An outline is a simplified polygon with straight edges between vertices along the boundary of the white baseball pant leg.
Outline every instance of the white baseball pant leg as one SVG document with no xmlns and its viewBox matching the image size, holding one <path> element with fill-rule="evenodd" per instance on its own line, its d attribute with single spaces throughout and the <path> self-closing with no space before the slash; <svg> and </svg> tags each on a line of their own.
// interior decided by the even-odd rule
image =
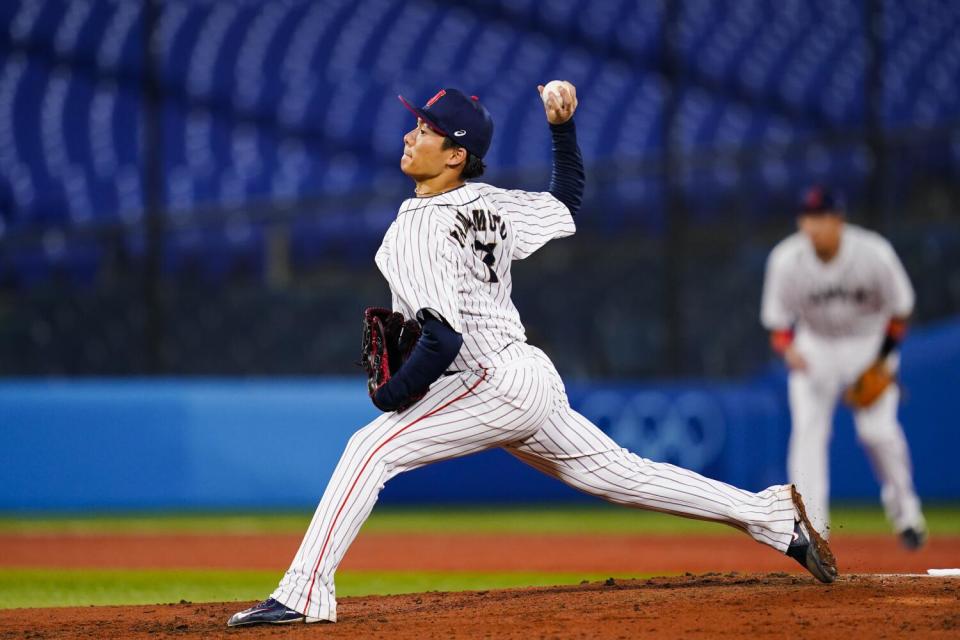
<svg viewBox="0 0 960 640">
<path fill-rule="evenodd" d="M 791 418 L 791 430 L 789 439 L 787 463 L 789 480 L 796 485 L 803 498 L 807 514 L 813 526 L 825 538 L 829 538 L 829 447 L 832 431 L 832 421 L 839 391 L 837 385 L 814 379 L 804 372 L 791 372 L 788 381 L 788 393 Z"/>
<path fill-rule="evenodd" d="M 795 513 L 789 485 L 774 486 L 758 493 L 743 490 L 683 468 L 642 458 L 619 445 L 583 416 L 570 407 L 562 381 L 546 355 L 539 351 L 539 356 L 549 368 L 554 385 L 556 408 L 542 427 L 523 441 L 503 448 L 527 464 L 579 490 L 610 502 L 636 508 L 663 512 L 685 517 L 724 523 L 742 530 L 759 542 L 785 552 L 793 536 Z"/>
<path fill-rule="evenodd" d="M 868 456 L 881 487 L 881 499 L 888 519 L 895 531 L 900 532 L 910 527 L 926 529 L 919 498 L 915 491 L 912 478 L 912 469 L 908 445 L 902 427 L 897 418 L 900 394 L 899 387 L 892 385 L 877 401 L 869 407 L 856 411 L 854 415 L 857 435 Z"/>
<path fill-rule="evenodd" d="M 371 512 L 385 483 L 398 474 L 434 462 L 458 457 L 529 437 L 546 419 L 554 405 L 553 390 L 537 358 L 527 355 L 482 372 L 470 372 L 439 378 L 422 400 L 403 412 L 383 414 L 351 437 L 329 482 L 295 558 L 271 597 L 309 617 L 336 621 L 335 570 Z"/>
</svg>

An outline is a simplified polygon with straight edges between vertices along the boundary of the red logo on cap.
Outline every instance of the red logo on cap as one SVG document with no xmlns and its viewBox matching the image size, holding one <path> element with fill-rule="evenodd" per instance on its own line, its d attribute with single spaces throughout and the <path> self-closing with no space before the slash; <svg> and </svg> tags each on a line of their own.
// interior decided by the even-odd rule
<svg viewBox="0 0 960 640">
<path fill-rule="evenodd" d="M 430 107 L 442 97 L 446 94 L 445 90 L 441 89 L 426 103 L 425 107 L 428 108 Z"/>
<path fill-rule="evenodd" d="M 819 187 L 812 187 L 807 194 L 805 204 L 808 209 L 817 209 L 822 207 L 823 195 L 823 190 Z"/>
</svg>

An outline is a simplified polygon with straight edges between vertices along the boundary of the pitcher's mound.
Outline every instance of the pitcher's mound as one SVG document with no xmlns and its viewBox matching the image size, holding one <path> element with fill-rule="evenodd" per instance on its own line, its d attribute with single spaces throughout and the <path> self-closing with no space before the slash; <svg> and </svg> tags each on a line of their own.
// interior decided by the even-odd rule
<svg viewBox="0 0 960 640">
<path fill-rule="evenodd" d="M 956 638 L 960 632 L 960 578 L 888 575 L 848 575 L 831 585 L 823 585 L 806 576 L 790 574 L 729 574 L 690 575 L 639 580 L 610 579 L 604 582 L 541 588 L 345 598 L 340 601 L 338 624 L 327 624 L 226 628 L 227 617 L 251 603 L 187 603 L 163 605 L 0 610 L 0 638 L 309 638 L 382 638 L 392 640 L 443 638 L 606 638 L 747 637 L 752 639 L 793 637 L 840 638 L 896 636 Z"/>
</svg>

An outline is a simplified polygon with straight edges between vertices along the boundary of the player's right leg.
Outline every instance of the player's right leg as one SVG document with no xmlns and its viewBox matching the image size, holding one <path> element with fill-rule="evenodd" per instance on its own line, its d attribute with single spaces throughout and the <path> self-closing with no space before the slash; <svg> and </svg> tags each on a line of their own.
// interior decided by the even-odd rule
<svg viewBox="0 0 960 640">
<path fill-rule="evenodd" d="M 838 574 L 832 553 L 808 520 L 799 495 L 792 485 L 772 486 L 756 494 L 676 466 L 645 459 L 619 446 L 598 428 L 568 406 L 558 408 L 539 431 L 524 441 L 504 448 L 523 462 L 580 490 L 610 502 L 641 509 L 658 511 L 684 517 L 724 523 L 742 530 L 758 541 L 796 559 L 822 582 L 832 582 Z"/>
<path fill-rule="evenodd" d="M 759 493 L 749 492 L 680 467 L 643 458 L 619 445 L 583 416 L 567 406 L 558 408 L 538 432 L 523 442 L 508 447 L 507 451 L 526 463 L 580 490 L 610 502 L 692 518 L 725 523 L 745 531 L 758 541 L 785 552 L 791 541 L 794 527 L 794 507 L 789 485 L 773 487 Z"/>
<path fill-rule="evenodd" d="M 810 524 L 799 496 L 791 485 L 774 486 L 758 493 L 747 491 L 677 466 L 645 459 L 623 448 L 583 416 L 570 407 L 561 381 L 549 359 L 541 353 L 541 362 L 555 386 L 556 408 L 541 428 L 525 440 L 504 448 L 526 463 L 580 490 L 617 504 L 728 524 L 746 532 L 756 540 L 796 559 L 823 582 L 832 582 L 836 574 L 835 561 L 828 547 Z"/>
<path fill-rule="evenodd" d="M 791 428 L 787 458 L 787 468 L 789 481 L 797 486 L 802 495 L 813 526 L 825 537 L 829 537 L 829 443 L 833 417 L 838 392 L 836 385 L 814 379 L 805 373 L 791 373 L 788 382 L 788 395 L 791 417 Z"/>
<path fill-rule="evenodd" d="M 384 414 L 352 436 L 328 484 L 296 556 L 271 599 L 289 612 L 289 617 L 311 621 L 336 621 L 334 572 L 371 511 L 384 484 L 398 474 L 430 463 L 465 455 L 527 437 L 545 420 L 553 406 L 553 390 L 532 357 L 525 357 L 484 372 L 460 374 L 439 379 L 422 400 L 403 412 Z M 245 624 L 244 611 L 237 623 Z"/>
</svg>

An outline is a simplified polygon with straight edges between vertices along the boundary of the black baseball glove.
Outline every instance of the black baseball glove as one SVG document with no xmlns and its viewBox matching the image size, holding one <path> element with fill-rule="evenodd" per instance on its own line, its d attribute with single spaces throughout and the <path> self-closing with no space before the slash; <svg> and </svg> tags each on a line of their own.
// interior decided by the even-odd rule
<svg viewBox="0 0 960 640">
<path fill-rule="evenodd" d="M 378 307 L 371 307 L 364 310 L 363 325 L 363 335 L 361 349 L 361 363 L 368 377 L 368 392 L 374 404 L 383 410 L 377 403 L 376 393 L 400 368 L 409 356 L 420 337 L 421 330 L 418 322 L 414 319 L 406 320 L 401 313 Z M 423 397 L 425 392 L 409 398 L 405 404 L 395 410 L 402 411 Z"/>
</svg>

